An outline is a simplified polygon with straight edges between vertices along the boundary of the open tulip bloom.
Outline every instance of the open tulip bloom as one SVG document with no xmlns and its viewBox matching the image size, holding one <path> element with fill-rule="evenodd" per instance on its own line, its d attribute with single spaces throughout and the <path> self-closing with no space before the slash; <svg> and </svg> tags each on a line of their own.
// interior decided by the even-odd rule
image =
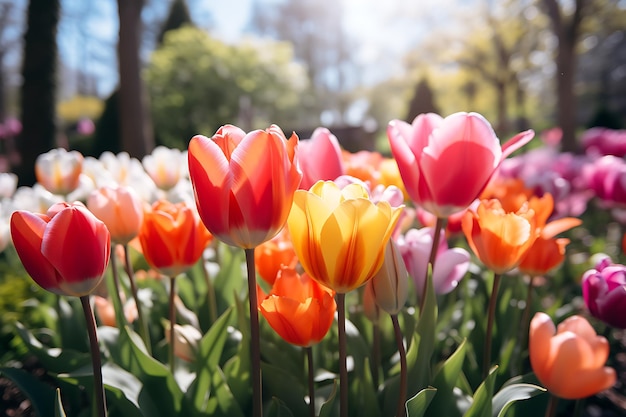
<svg viewBox="0 0 626 417">
<path fill-rule="evenodd" d="M 454 113 L 444 118 L 434 113 L 422 114 L 416 117 L 412 124 L 399 120 L 390 121 L 387 131 L 392 153 L 397 163 L 408 194 L 414 202 L 438 217 L 445 218 L 468 207 L 481 193 L 502 161 L 533 138 L 534 132 L 529 130 L 518 134 L 502 146 L 488 121 L 478 113 Z"/>
</svg>

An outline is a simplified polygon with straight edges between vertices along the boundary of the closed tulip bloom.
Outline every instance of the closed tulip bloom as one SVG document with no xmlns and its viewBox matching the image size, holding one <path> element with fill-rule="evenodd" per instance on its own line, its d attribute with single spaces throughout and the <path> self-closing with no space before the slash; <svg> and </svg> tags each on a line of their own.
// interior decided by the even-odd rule
<svg viewBox="0 0 626 417">
<path fill-rule="evenodd" d="M 110 253 L 110 235 L 104 223 L 99 220 L 81 204 L 58 203 L 52 206 L 46 214 L 41 214 L 18 210 L 11 215 L 11 235 L 16 250 L 26 270 L 36 283 L 46 290 L 60 295 L 83 296 L 90 294 L 100 282 L 107 267 Z"/>
<path fill-rule="evenodd" d="M 501 147 L 500 143 L 488 121 L 478 113 L 455 113 L 443 119 L 438 115 L 429 113 L 417 116 L 411 125 L 401 120 L 393 120 L 389 123 L 387 131 L 392 153 L 397 163 L 408 194 L 414 202 L 440 218 L 445 218 L 468 207 L 481 193 L 502 161 L 509 155 L 531 140 L 535 133 L 531 130 L 518 134 Z"/>
<path fill-rule="evenodd" d="M 272 328 L 287 342 L 299 346 L 308 347 L 321 341 L 331 327 L 336 309 L 333 291 L 311 279 L 306 273 L 300 275 L 292 268 L 283 268 L 278 275 L 268 296 L 259 298 L 259 309 Z"/>
<path fill-rule="evenodd" d="M 212 138 L 197 135 L 192 138 L 188 149 L 189 170 L 199 214 L 208 230 L 219 239 L 228 244 L 246 249 L 251 249 L 272 238 L 283 228 L 292 205 L 293 196 L 301 181 L 302 173 L 299 169 L 296 154 L 298 138 L 294 133 L 288 141 L 278 126 L 273 125 L 266 130 L 256 130 L 246 134 L 243 130 L 231 125 L 227 125 L 220 128 Z"/>
<path fill-rule="evenodd" d="M 557 328 L 547 314 L 540 312 L 535 315 L 530 324 L 529 341 L 529 353 L 532 369 L 542 385 L 555 396 L 566 399 L 578 399 L 588 397 L 609 388 L 614 385 L 616 378 L 615 370 L 605 366 L 609 353 L 609 345 L 607 339 L 598 335 L 586 319 L 581 316 L 571 316 L 561 323 Z"/>
<path fill-rule="evenodd" d="M 297 258 L 292 244 L 287 233 L 287 228 L 284 228 L 277 236 L 270 240 L 259 245 L 256 249 L 254 254 L 255 258 L 255 264 L 257 272 L 264 281 L 272 285 L 283 266 L 294 267 L 297 263 Z"/>
<path fill-rule="evenodd" d="M 79 184 L 79 178 L 82 171 L 83 157 L 81 153 L 77 151 L 71 151 L 69 152 L 62 148 L 57 148 L 49 151 L 38 156 L 35 163 L 35 172 L 37 181 L 53 194 L 66 195 L 75 190 Z"/>
<path fill-rule="evenodd" d="M 183 203 L 174 204 L 163 199 L 154 203 L 150 209 L 144 213 L 144 219 L 138 235 L 144 255 L 150 266 L 167 276 L 174 277 L 186 271 L 198 261 L 212 237 L 201 222 L 194 210 Z"/>
<path fill-rule="evenodd" d="M 344 174 L 343 158 L 341 148 L 337 139 L 327 128 L 316 128 L 310 139 L 300 141 L 298 148 L 298 157 L 303 175 L 299 189 L 308 190 L 313 184 L 319 180 L 333 180 Z"/>
<path fill-rule="evenodd" d="M 445 294 L 451 292 L 468 271 L 470 263 L 470 254 L 463 248 L 449 248 L 444 232 L 442 230 L 432 273 L 433 288 L 436 294 Z M 419 229 L 412 229 L 399 239 L 398 244 L 409 274 L 414 280 L 417 293 L 421 299 L 428 266 L 433 243 L 434 229 L 428 227 Z"/>
<path fill-rule="evenodd" d="M 174 324 L 174 355 L 179 358 L 187 362 L 193 362 L 196 358 L 199 344 L 203 336 L 199 330 L 193 326 L 188 324 L 181 325 L 179 324 Z M 170 339 L 171 338 L 171 334 L 168 323 L 165 333 L 166 339 L 168 343 L 172 343 Z"/>
<path fill-rule="evenodd" d="M 87 199 L 87 208 L 97 217 L 105 223 L 111 234 L 111 238 L 113 242 L 121 244 L 126 244 L 136 237 L 138 233 L 143 220 L 143 203 L 139 197 L 131 188 L 123 186 L 115 187 L 104 186 L 92 192 Z"/>
<path fill-rule="evenodd" d="M 583 275 L 582 282 L 583 297 L 586 305 L 589 311 L 593 316 L 614 327 L 626 329 L 626 266 L 619 264 L 614 264 L 608 256 L 600 260 L 594 269 L 590 269 Z"/>
<path fill-rule="evenodd" d="M 401 212 L 402 207 L 392 208 L 387 201 L 380 201 L 375 204 L 368 198 L 367 190 L 356 182 L 341 189 L 331 181 L 319 181 L 309 191 L 299 190 L 295 194 L 293 207 L 288 220 L 289 230 L 296 254 L 305 271 L 315 280 L 339 293 L 346 293 L 365 284 L 376 273 L 383 263 L 385 248 Z"/>
<path fill-rule="evenodd" d="M 506 212 L 498 200 L 482 200 L 475 211 L 468 211 L 463 218 L 462 225 L 463 231 L 470 247 L 483 264 L 497 274 L 502 274 L 517 267 L 528 250 L 534 243 L 538 235 L 536 225 L 535 213 L 525 205 L 516 212 Z"/>
<path fill-rule="evenodd" d="M 392 239 L 390 239 L 385 252 L 384 262 L 379 270 L 368 283 L 372 290 L 376 304 L 383 310 L 392 315 L 398 314 L 403 307 L 408 296 L 408 281 L 409 277 L 405 263 L 398 247 Z"/>
</svg>

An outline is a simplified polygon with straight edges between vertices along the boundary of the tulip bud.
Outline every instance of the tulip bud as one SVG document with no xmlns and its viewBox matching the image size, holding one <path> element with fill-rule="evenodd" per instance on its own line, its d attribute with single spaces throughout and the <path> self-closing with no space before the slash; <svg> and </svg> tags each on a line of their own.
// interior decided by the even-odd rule
<svg viewBox="0 0 626 417">
<path fill-rule="evenodd" d="M 379 319 L 380 313 L 379 308 L 376 303 L 375 298 L 372 287 L 373 280 L 370 280 L 365 286 L 364 288 L 362 306 L 363 304 L 363 312 L 366 317 L 373 323 L 377 323 Z"/>
<path fill-rule="evenodd" d="M 406 302 L 408 289 L 408 273 L 399 249 L 393 240 L 389 240 L 385 252 L 383 264 L 379 270 L 374 276 L 371 281 L 371 287 L 377 305 L 388 313 L 393 315 L 398 313 L 402 308 Z"/>
<path fill-rule="evenodd" d="M 201 332 L 193 326 L 186 324 L 184 325 L 174 324 L 174 354 L 179 358 L 188 362 L 192 362 L 196 357 L 199 342 L 202 338 Z M 165 334 L 168 343 L 171 343 L 170 336 L 170 329 L 168 323 Z"/>
</svg>

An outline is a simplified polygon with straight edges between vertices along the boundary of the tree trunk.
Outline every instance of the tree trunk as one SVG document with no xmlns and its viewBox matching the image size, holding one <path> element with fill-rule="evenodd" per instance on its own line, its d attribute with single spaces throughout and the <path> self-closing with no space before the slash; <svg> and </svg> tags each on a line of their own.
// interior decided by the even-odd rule
<svg viewBox="0 0 626 417">
<path fill-rule="evenodd" d="M 32 186 L 36 181 L 34 166 L 37 156 L 42 153 L 46 152 L 55 146 L 56 126 L 55 117 L 57 50 L 56 39 L 57 25 L 59 20 L 60 0 L 30 0 L 27 13 L 27 27 L 24 37 L 24 52 L 22 66 L 21 113 L 22 131 L 18 138 L 17 146 L 20 156 L 20 161 L 14 171 L 18 176 L 20 185 Z"/>
<path fill-rule="evenodd" d="M 575 49 L 580 33 L 580 26 L 583 15 L 583 10 L 586 5 L 587 0 L 576 0 L 574 11 L 569 20 L 565 20 L 560 6 L 557 0 L 542 0 L 545 6 L 552 25 L 553 32 L 558 40 L 558 47 L 556 59 L 556 86 L 558 115 L 557 121 L 562 130 L 563 134 L 561 145 L 561 150 L 565 152 L 577 152 L 579 148 L 576 136 L 577 116 L 576 96 L 574 90 L 577 57 Z"/>
<path fill-rule="evenodd" d="M 127 152 L 133 157 L 140 158 L 151 152 L 154 147 L 154 140 L 149 110 L 147 92 L 143 85 L 140 73 L 141 71 L 139 55 L 141 20 L 141 13 L 145 0 L 118 0 L 119 26 L 118 54 L 119 68 L 119 108 L 120 130 L 122 149 Z"/>
</svg>

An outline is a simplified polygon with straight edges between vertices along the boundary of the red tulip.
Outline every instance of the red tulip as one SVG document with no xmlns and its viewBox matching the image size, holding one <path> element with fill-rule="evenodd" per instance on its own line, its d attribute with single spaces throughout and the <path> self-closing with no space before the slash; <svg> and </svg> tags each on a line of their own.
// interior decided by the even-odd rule
<svg viewBox="0 0 626 417">
<path fill-rule="evenodd" d="M 489 122 L 478 113 L 455 113 L 443 119 L 434 113 L 418 115 L 411 125 L 401 120 L 390 121 L 387 131 L 392 153 L 396 160 L 408 194 L 418 204 L 438 217 L 445 218 L 468 207 L 481 193 L 502 161 L 509 155 L 532 139 L 534 132 L 530 130 L 518 134 L 502 147 Z"/>
<path fill-rule="evenodd" d="M 19 210 L 11 215 L 11 234 L 15 248 L 26 270 L 37 284 L 49 291 L 60 295 L 85 296 L 92 292 L 100 282 L 107 267 L 110 254 L 110 234 L 104 223 L 99 220 L 81 204 L 58 203 L 52 206 L 45 215 Z"/>
<path fill-rule="evenodd" d="M 273 125 L 266 130 L 256 130 L 246 134 L 243 130 L 231 125 L 227 125 L 220 128 L 212 138 L 198 135 L 191 139 L 188 150 L 189 170 L 199 214 L 207 229 L 217 238 L 230 245 L 248 249 L 253 248 L 275 236 L 285 225 L 293 200 L 293 196 L 302 178 L 302 173 L 298 167 L 296 152 L 298 137 L 294 133 L 288 140 L 278 126 Z"/>
<path fill-rule="evenodd" d="M 303 174 L 302 182 L 298 188 L 307 190 L 319 180 L 334 180 L 345 173 L 341 148 L 337 139 L 327 128 L 316 128 L 310 139 L 299 141 L 299 160 Z"/>
</svg>

